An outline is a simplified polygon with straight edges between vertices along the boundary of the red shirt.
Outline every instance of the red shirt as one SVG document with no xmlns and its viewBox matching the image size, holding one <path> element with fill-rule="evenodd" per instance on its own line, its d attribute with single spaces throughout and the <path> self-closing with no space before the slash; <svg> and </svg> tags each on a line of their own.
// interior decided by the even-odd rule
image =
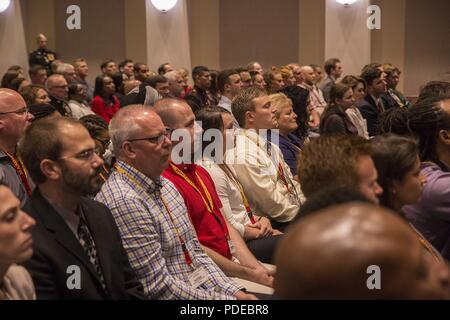
<svg viewBox="0 0 450 320">
<path fill-rule="evenodd" d="M 102 97 L 98 96 L 95 96 L 91 103 L 91 107 L 92 111 L 102 117 L 108 124 L 110 121 L 118 110 L 119 110 L 120 106 L 119 100 L 114 96 L 112 96 L 114 103 L 111 105 L 106 105 L 105 102 Z"/>
<path fill-rule="evenodd" d="M 193 182 L 202 195 L 201 195 L 182 177 L 175 172 L 170 165 L 161 175 L 169 180 L 175 185 L 185 201 L 186 206 L 191 220 L 197 233 L 200 243 L 205 246 L 215 251 L 230 260 L 232 257 L 228 243 L 228 229 L 224 218 L 219 210 L 222 206 L 221 202 L 217 194 L 213 180 L 205 169 L 194 164 L 182 165 L 174 165 L 178 168 Z M 211 197 L 213 204 L 213 213 L 209 212 L 204 202 L 204 198 L 208 203 L 208 198 L 204 191 L 200 182 L 196 176 L 196 172 L 203 182 Z"/>
</svg>

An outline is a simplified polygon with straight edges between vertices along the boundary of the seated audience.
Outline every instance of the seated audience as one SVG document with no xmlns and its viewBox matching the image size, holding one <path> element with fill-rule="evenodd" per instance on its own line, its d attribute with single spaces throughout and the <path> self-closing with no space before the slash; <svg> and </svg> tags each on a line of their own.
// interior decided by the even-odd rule
<svg viewBox="0 0 450 320">
<path fill-rule="evenodd" d="M 36 296 L 33 283 L 29 274 L 25 269 L 17 264 L 22 263 L 31 258 L 33 251 L 33 242 L 30 231 L 35 224 L 33 219 L 20 209 L 20 201 L 13 194 L 9 188 L 0 182 L 0 300 L 34 300 Z"/>
<path fill-rule="evenodd" d="M 66 80 L 63 75 L 57 74 L 53 74 L 48 78 L 46 82 L 45 87 L 50 96 L 52 106 L 63 116 L 71 117 L 71 110 L 68 104 L 68 84 Z"/>
<path fill-rule="evenodd" d="M 103 62 L 100 67 L 103 76 L 105 76 L 112 77 L 115 72 L 117 72 L 117 66 L 114 60 L 107 60 Z"/>
<path fill-rule="evenodd" d="M 228 110 L 230 114 L 233 118 L 233 127 L 237 129 L 239 125 L 232 115 L 231 105 L 233 100 L 236 96 L 243 88 L 243 83 L 239 74 L 236 70 L 229 69 L 231 70 L 225 70 L 221 71 L 218 75 L 217 82 L 218 88 L 221 93 L 221 98 L 219 102 L 218 106 Z"/>
<path fill-rule="evenodd" d="M 285 84 L 281 73 L 278 69 L 274 67 L 271 71 L 264 73 L 264 80 L 266 84 L 266 89 L 269 94 L 277 93 L 279 91 L 286 86 Z"/>
<path fill-rule="evenodd" d="M 48 94 L 44 87 L 40 85 L 31 85 L 24 87 L 19 93 L 21 94 L 25 101 L 28 107 L 29 106 L 35 104 L 47 104 L 51 103 L 51 99 L 50 99 Z"/>
<path fill-rule="evenodd" d="M 120 235 L 110 211 L 103 205 L 85 196 L 97 193 L 102 182 L 99 174 L 103 161 L 99 156 L 94 142 L 85 128 L 76 120 L 64 117 L 49 119 L 43 119 L 32 124 L 25 133 L 19 152 L 33 180 L 38 186 L 24 208 L 38 223 L 32 232 L 34 255 L 24 264 L 32 275 L 38 299 L 85 300 L 112 299 L 117 300 L 143 298 L 142 289 L 130 265 L 122 246 Z M 78 272 L 79 277 L 74 277 L 74 272 Z M 69 266 L 76 266 L 75 270 Z"/>
<path fill-rule="evenodd" d="M 8 70 L 3 76 L 2 78 L 0 87 L 2 88 L 6 88 L 11 89 L 11 85 L 13 80 L 17 78 L 25 79 L 22 73 L 16 70 Z"/>
<path fill-rule="evenodd" d="M 183 84 L 184 92 L 182 95 L 182 98 L 186 97 L 187 95 L 191 93 L 193 89 L 189 84 L 189 71 L 187 70 L 188 69 L 182 68 L 178 70 L 178 71 L 183 80 Z"/>
<path fill-rule="evenodd" d="M 104 162 L 101 168 L 101 172 L 99 174 L 103 182 L 106 182 L 111 172 L 111 167 L 113 163 L 113 154 L 111 150 L 111 142 L 108 130 L 108 125 L 104 119 L 96 114 L 92 114 L 83 117 L 79 119 L 81 124 L 87 129 L 91 137 L 95 143 L 100 156 Z"/>
<path fill-rule="evenodd" d="M 68 104 L 71 111 L 72 118 L 76 119 L 80 119 L 82 117 L 87 115 L 94 114 L 87 102 L 87 88 L 85 85 L 77 83 L 73 83 L 69 85 L 69 89 L 68 94 L 69 100 Z"/>
<path fill-rule="evenodd" d="M 48 77 L 46 68 L 40 65 L 32 65 L 34 66 L 30 66 L 29 73 L 30 79 L 32 84 L 35 85 L 39 85 L 44 86 L 46 81 Z"/>
<path fill-rule="evenodd" d="M 181 100 L 171 99 L 162 99 L 155 104 L 154 109 L 161 118 L 165 126 L 171 131 L 177 130 L 172 136 L 172 143 L 177 148 L 182 148 L 179 153 L 172 152 L 168 168 L 164 171 L 163 176 L 174 184 L 184 199 L 187 211 L 201 243 L 205 251 L 227 276 L 235 277 L 271 287 L 273 283 L 273 273 L 260 263 L 249 250 L 239 233 L 227 220 L 213 181 L 207 171 L 194 163 L 197 144 L 196 140 L 201 137 L 201 131 L 195 124 L 195 116 L 187 103 Z M 175 138 L 179 134 L 183 135 L 182 142 L 181 137 Z"/>
<path fill-rule="evenodd" d="M 403 209 L 408 219 L 441 254 L 445 259 L 450 260 L 450 226 L 448 222 L 448 217 L 450 213 L 450 96 L 445 97 L 433 97 L 422 100 L 411 107 L 408 111 L 408 119 L 405 125 L 419 141 L 419 152 L 422 163 L 421 172 L 426 179 L 421 199 L 417 204 L 407 206 Z"/>
<path fill-rule="evenodd" d="M 387 91 L 383 94 L 381 98 L 384 105 L 388 105 L 392 107 L 397 107 L 401 108 L 406 107 L 410 107 L 410 103 L 407 99 L 401 92 L 397 90 L 397 86 L 400 80 L 401 71 L 395 66 L 389 63 L 387 63 L 382 65 L 383 70 L 385 75 L 385 79 L 387 87 Z"/>
<path fill-rule="evenodd" d="M 141 81 L 142 83 L 145 82 L 150 75 L 150 71 L 147 65 L 148 64 L 138 62 L 134 64 L 133 70 L 135 79 Z"/>
<path fill-rule="evenodd" d="M 380 68 L 375 66 L 373 67 L 368 67 L 363 69 L 363 73 L 361 74 L 361 78 L 363 78 L 367 85 L 367 94 L 361 102 L 356 105 L 364 118 L 367 122 L 368 132 L 370 137 L 374 136 L 378 134 L 379 121 L 379 117 L 381 113 L 385 111 L 385 107 L 383 105 L 380 97 L 386 90 L 386 84 L 384 79 L 383 72 Z"/>
<path fill-rule="evenodd" d="M 328 208 L 303 219 L 290 230 L 281 242 L 276 254 L 276 261 L 278 277 L 275 286 L 275 297 L 279 299 L 448 299 L 450 290 L 450 274 L 447 264 L 430 259 L 416 235 L 402 219 L 388 210 L 371 205 L 356 202 Z M 377 272 L 382 281 L 377 280 Z"/>
<path fill-rule="evenodd" d="M 421 173 L 421 163 L 419 157 L 418 143 L 410 138 L 393 135 L 377 136 L 372 141 L 373 154 L 372 157 L 378 173 L 378 184 L 382 187 L 384 191 L 380 198 L 381 205 L 390 209 L 404 217 L 403 207 L 407 205 L 417 204 L 422 195 L 423 186 L 426 182 L 425 178 Z M 433 246 L 413 227 L 412 228 L 424 246 L 424 249 L 429 251 L 430 255 L 437 260 L 443 259 Z"/>
<path fill-rule="evenodd" d="M 233 101 L 232 106 L 233 114 L 242 129 L 237 136 L 234 148 L 226 152 L 225 161 L 232 169 L 248 196 L 249 203 L 258 216 L 265 216 L 270 219 L 275 228 L 283 228 L 294 218 L 298 211 L 300 205 L 304 198 L 298 182 L 294 180 L 289 167 L 284 161 L 282 153 L 278 147 L 264 137 L 264 133 L 275 127 L 275 109 L 271 105 L 269 96 L 262 90 L 253 87 L 242 91 L 238 95 Z"/>
<path fill-rule="evenodd" d="M 440 81 L 429 81 L 425 86 L 421 88 L 419 95 L 419 96 L 416 102 L 418 103 L 422 100 L 432 97 L 441 97 L 450 96 L 450 82 Z"/>
<path fill-rule="evenodd" d="M 87 79 L 89 72 L 89 68 L 85 59 L 79 58 L 74 60 L 73 65 L 75 69 L 76 76 L 76 82 L 77 82 L 85 86 L 86 86 L 87 90 L 87 99 L 86 99 L 89 105 L 92 102 L 94 89 L 92 85 L 85 80 Z"/>
<path fill-rule="evenodd" d="M 411 135 L 409 128 L 405 125 L 408 120 L 408 112 L 406 108 L 392 108 L 387 110 L 380 115 L 380 121 L 378 130 L 380 134 L 384 134 L 391 133 L 399 135 L 407 136 Z"/>
<path fill-rule="evenodd" d="M 262 76 L 259 72 L 253 71 L 254 72 L 250 72 L 250 73 L 252 80 L 253 86 L 254 86 L 262 90 L 265 90 L 267 85 L 264 79 L 263 74 Z"/>
<path fill-rule="evenodd" d="M 119 68 L 119 72 L 122 74 L 124 83 L 125 82 L 130 81 L 135 79 L 133 68 L 134 68 L 134 64 L 133 60 L 127 59 L 123 60 L 125 61 L 120 62 L 118 66 Z"/>
<path fill-rule="evenodd" d="M 331 134 L 358 135 L 358 130 L 345 111 L 350 108 L 355 108 L 354 104 L 353 91 L 351 87 L 342 83 L 337 83 L 331 88 L 329 100 L 329 105 L 322 115 L 320 126 L 320 135 Z"/>
<path fill-rule="evenodd" d="M 163 98 L 167 98 L 170 94 L 169 83 L 167 78 L 161 75 L 156 75 L 154 76 L 150 76 L 146 81 L 146 83 L 157 91 Z"/>
<path fill-rule="evenodd" d="M 16 92 L 10 89 L 1 88 L 0 91 L 0 182 L 8 186 L 16 197 L 21 201 L 21 206 L 23 206 L 33 190 L 34 186 L 26 171 L 20 159 L 17 155 L 17 146 L 26 128 L 33 120 L 33 116 L 29 113 L 25 102 L 21 96 Z"/>
<path fill-rule="evenodd" d="M 343 72 L 342 64 L 340 60 L 336 58 L 331 58 L 326 61 L 324 67 L 327 77 L 318 84 L 319 87 L 323 94 L 325 100 L 328 104 L 330 101 L 330 91 L 333 86 L 341 76 Z"/>
<path fill-rule="evenodd" d="M 275 110 L 276 128 L 278 129 L 279 147 L 283 155 L 284 160 L 289 167 L 293 176 L 297 176 L 297 157 L 300 151 L 303 147 L 303 143 L 297 136 L 293 134 L 298 128 L 297 119 L 297 114 L 293 111 L 292 102 L 288 97 L 281 93 L 277 94 L 273 94 L 269 96 L 272 106 Z"/>
<path fill-rule="evenodd" d="M 253 82 L 253 80 L 248 69 L 240 67 L 236 69 L 240 77 L 242 84 L 242 89 L 245 89 L 250 87 L 254 85 Z"/>
<path fill-rule="evenodd" d="M 272 257 L 278 238 L 273 236 L 282 234 L 277 230 L 273 229 L 268 218 L 255 216 L 250 206 L 242 186 L 228 165 L 223 162 L 223 154 L 226 150 L 227 141 L 232 138 L 230 131 L 233 127 L 233 115 L 227 110 L 220 107 L 215 107 L 208 109 L 203 109 L 197 112 L 195 116 L 197 121 L 201 121 L 203 130 L 202 150 L 203 156 L 199 163 L 203 168 L 207 170 L 214 182 L 218 196 L 222 204 L 225 217 L 228 221 L 240 234 L 244 239 L 248 247 L 258 260 L 268 263 L 272 263 Z M 220 130 L 221 136 L 215 137 L 214 144 L 207 143 L 208 139 L 213 130 Z M 211 147 L 215 149 L 208 154 Z"/>
<path fill-rule="evenodd" d="M 171 143 L 169 133 L 159 117 L 151 109 L 144 106 L 129 106 L 120 110 L 110 123 L 110 133 L 118 161 L 112 174 L 97 195 L 97 199 L 109 207 L 120 231 L 124 243 L 124 247 L 133 268 L 144 287 L 145 295 L 150 299 L 175 299 L 179 300 L 208 299 L 249 299 L 254 297 L 245 293 L 227 277 L 205 253 L 199 241 L 189 218 L 183 198 L 172 183 L 160 175 L 167 168 L 171 150 Z M 200 278 L 196 276 L 198 270 L 202 270 Z"/>
<path fill-rule="evenodd" d="M 193 112 L 205 107 L 216 106 L 218 103 L 218 99 L 214 94 L 210 92 L 212 86 L 212 82 L 210 70 L 206 67 L 202 66 L 196 66 L 192 71 L 192 76 L 194 83 L 194 87 L 192 91 L 187 95 L 185 97 L 186 102 L 191 106 Z"/>
<path fill-rule="evenodd" d="M 115 84 L 110 76 L 97 76 L 95 83 L 94 98 L 91 105 L 91 108 L 93 112 L 101 116 L 108 123 L 119 109 L 120 105 L 118 98 L 114 95 L 116 91 Z"/>
<path fill-rule="evenodd" d="M 247 69 L 250 72 L 254 71 L 255 72 L 261 73 L 259 74 L 263 75 L 264 73 L 264 72 L 263 68 L 259 62 L 253 61 L 249 63 L 248 62 Z"/>
<path fill-rule="evenodd" d="M 292 102 L 293 106 L 293 110 L 297 117 L 296 119 L 298 127 L 294 133 L 300 140 L 304 144 L 308 142 L 309 140 L 308 136 L 309 132 L 310 116 L 309 110 L 310 100 L 310 93 L 308 90 L 298 86 L 291 86 L 282 88 L 281 93 L 285 94 Z"/>
<path fill-rule="evenodd" d="M 297 85 L 297 82 L 294 76 L 293 71 L 287 66 L 283 66 L 285 67 L 281 67 L 278 69 L 282 76 L 285 86 Z"/>
<path fill-rule="evenodd" d="M 179 72 L 174 70 L 164 74 L 164 77 L 168 80 L 169 88 L 169 93 L 170 97 L 175 98 L 183 98 L 184 89 L 183 84 L 184 86 L 184 81 Z"/>
<path fill-rule="evenodd" d="M 351 75 L 347 75 L 342 79 L 341 83 L 345 84 L 351 87 L 353 91 L 353 97 L 355 101 L 354 103 L 355 107 L 346 109 L 346 113 L 358 131 L 358 135 L 366 139 L 369 139 L 369 136 L 367 126 L 367 122 L 364 118 L 359 110 L 356 106 L 363 100 L 366 95 L 366 83 L 362 78 Z"/>
</svg>

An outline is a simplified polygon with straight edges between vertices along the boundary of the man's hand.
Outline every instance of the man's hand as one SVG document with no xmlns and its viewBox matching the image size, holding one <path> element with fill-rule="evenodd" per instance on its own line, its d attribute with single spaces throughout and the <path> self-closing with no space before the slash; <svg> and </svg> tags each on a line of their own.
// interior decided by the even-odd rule
<svg viewBox="0 0 450 320">
<path fill-rule="evenodd" d="M 239 291 L 233 295 L 238 300 L 259 300 L 256 296 L 252 294 L 246 293 L 243 291 Z"/>
</svg>

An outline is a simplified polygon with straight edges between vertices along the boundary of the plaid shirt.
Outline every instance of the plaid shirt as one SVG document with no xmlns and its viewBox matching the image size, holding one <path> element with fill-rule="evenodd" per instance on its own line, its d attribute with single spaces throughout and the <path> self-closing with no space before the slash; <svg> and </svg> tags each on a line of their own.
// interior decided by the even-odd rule
<svg viewBox="0 0 450 320">
<path fill-rule="evenodd" d="M 194 229 L 189 219 L 183 199 L 173 184 L 161 176 L 154 182 L 136 169 L 122 162 L 118 162 L 117 166 L 126 172 L 129 177 L 115 170 L 95 198 L 110 208 L 120 231 L 124 247 L 133 268 L 144 287 L 145 294 L 151 299 L 179 299 L 183 300 L 194 299 L 234 299 L 233 295 L 242 288 L 231 281 L 205 253 L 199 242 Z M 199 287 L 195 288 L 190 285 L 188 278 L 199 265 L 203 267 L 209 275 L 209 279 Z M 181 244 L 173 224 L 161 200 L 161 195 L 168 206 L 180 235 L 185 242 L 193 262 L 191 266 L 187 265 Z"/>
</svg>

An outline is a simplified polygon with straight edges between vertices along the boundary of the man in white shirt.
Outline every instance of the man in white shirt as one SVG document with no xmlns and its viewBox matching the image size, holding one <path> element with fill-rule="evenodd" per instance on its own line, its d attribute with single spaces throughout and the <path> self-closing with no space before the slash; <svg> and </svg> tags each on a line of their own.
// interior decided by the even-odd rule
<svg viewBox="0 0 450 320">
<path fill-rule="evenodd" d="M 275 144 L 265 139 L 262 135 L 269 129 L 275 128 L 275 111 L 271 106 L 269 96 L 259 88 L 250 88 L 240 92 L 233 101 L 232 110 L 235 117 L 242 129 L 237 136 L 234 148 L 225 153 L 225 162 L 232 167 L 239 181 L 248 195 L 250 205 L 254 208 L 258 216 L 266 216 L 273 221 L 272 225 L 276 228 L 282 228 L 296 216 L 300 205 L 304 199 L 299 183 L 293 179 L 290 169 L 284 161 L 281 151 Z"/>
<path fill-rule="evenodd" d="M 221 99 L 218 105 L 219 106 L 224 108 L 230 112 L 232 112 L 231 107 L 232 101 L 237 94 L 241 91 L 243 83 L 239 74 L 236 70 L 224 70 L 219 73 L 217 79 L 218 88 L 222 95 Z M 233 128 L 240 128 L 238 123 L 235 118 L 233 121 Z"/>
</svg>

